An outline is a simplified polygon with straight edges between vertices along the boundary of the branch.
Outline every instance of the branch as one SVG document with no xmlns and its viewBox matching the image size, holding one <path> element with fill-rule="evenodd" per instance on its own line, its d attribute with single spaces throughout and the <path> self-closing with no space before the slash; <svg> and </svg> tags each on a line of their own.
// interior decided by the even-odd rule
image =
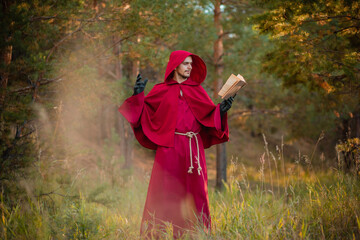
<svg viewBox="0 0 360 240">
<path fill-rule="evenodd" d="M 67 18 L 63 18 L 55 16 L 43 16 L 33 17 L 34 16 L 30 17 L 29 21 L 31 22 L 39 20 L 46 20 L 57 19 L 66 20 L 70 20 Z"/>
<path fill-rule="evenodd" d="M 74 67 L 74 69 L 68 72 L 63 74 L 63 76 L 64 76 L 70 73 L 75 71 L 84 66 L 91 61 L 99 57 L 100 56 L 104 55 L 107 51 L 111 49 L 115 46 L 123 41 L 128 39 L 139 34 L 136 32 L 134 33 L 129 35 L 125 37 L 121 38 L 117 41 L 114 43 L 109 47 L 105 49 L 101 52 L 93 57 L 86 60 L 81 64 L 77 66 Z"/>
<path fill-rule="evenodd" d="M 334 31 L 334 34 L 336 34 L 340 32 L 344 31 L 351 28 L 359 28 L 359 25 L 353 25 L 351 26 L 345 27 L 336 31 Z"/>
<path fill-rule="evenodd" d="M 108 48 L 91 58 L 90 58 L 79 65 L 74 67 L 73 69 L 53 79 L 44 79 L 40 81 L 39 82 L 39 86 L 44 85 L 46 85 L 50 83 L 59 82 L 63 80 L 63 77 L 81 68 L 87 64 L 91 61 L 97 58 L 102 55 L 107 51 L 111 49 L 116 45 L 122 42 L 123 41 L 128 39 L 134 36 L 135 35 L 137 35 L 137 33 L 135 33 L 130 35 L 120 39 L 120 40 L 116 42 Z M 26 93 L 30 91 L 36 87 L 34 86 L 29 86 L 24 88 L 23 88 L 12 91 L 10 92 L 13 93 Z"/>
<path fill-rule="evenodd" d="M 79 32 L 83 27 L 83 25 L 80 25 L 76 30 L 68 34 L 53 46 L 50 51 L 46 59 L 46 62 L 48 62 L 50 58 L 50 57 L 56 48 L 68 38 L 77 32 Z"/>
<path fill-rule="evenodd" d="M 339 16 L 334 16 L 318 17 L 314 17 L 310 20 L 305 20 L 301 21 L 301 23 L 310 22 L 315 22 L 327 20 L 331 19 L 342 18 L 349 18 L 353 20 L 358 20 L 359 22 L 360 18 L 355 17 L 347 15 L 341 15 Z"/>
<path fill-rule="evenodd" d="M 77 32 L 81 31 L 81 30 L 85 25 L 89 23 L 90 22 L 86 22 L 86 24 L 83 24 L 83 23 L 74 31 L 70 33 L 69 33 L 66 35 L 58 42 L 52 47 L 46 59 L 46 62 L 48 62 L 55 49 L 61 44 L 68 38 Z M 93 19 L 94 21 L 98 19 L 101 14 L 100 12 L 99 14 L 94 17 Z"/>
<path fill-rule="evenodd" d="M 30 22 L 46 20 L 59 19 L 59 20 L 74 21 L 85 22 L 89 23 L 99 21 L 103 21 L 107 22 L 112 21 L 121 21 L 121 19 L 111 18 L 92 18 L 88 19 L 72 18 L 63 17 L 53 16 L 40 16 L 36 17 L 31 17 L 29 20 Z"/>
<path fill-rule="evenodd" d="M 279 114 L 283 114 L 286 112 L 284 111 L 274 110 L 260 109 L 258 110 L 242 110 L 234 112 L 231 114 L 230 119 L 234 119 L 236 117 L 249 115 L 262 114 L 274 114 L 272 115 Z"/>
<path fill-rule="evenodd" d="M 39 86 L 44 85 L 46 85 L 53 82 L 57 82 L 62 81 L 62 77 L 66 74 L 64 74 L 59 77 L 52 79 L 44 79 L 38 82 L 39 84 Z M 24 92 L 26 93 L 31 90 L 35 88 L 37 86 L 31 85 L 30 86 L 22 88 L 12 91 L 10 92 L 13 93 L 24 93 Z"/>
</svg>

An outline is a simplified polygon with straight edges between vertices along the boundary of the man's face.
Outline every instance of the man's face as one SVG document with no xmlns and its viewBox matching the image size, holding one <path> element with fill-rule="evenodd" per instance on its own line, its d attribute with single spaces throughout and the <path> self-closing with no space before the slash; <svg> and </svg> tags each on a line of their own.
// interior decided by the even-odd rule
<svg viewBox="0 0 360 240">
<path fill-rule="evenodd" d="M 183 78 L 187 78 L 191 76 L 190 75 L 192 68 L 192 57 L 190 56 L 186 58 L 179 66 L 175 68 L 175 72 L 180 76 Z"/>
</svg>

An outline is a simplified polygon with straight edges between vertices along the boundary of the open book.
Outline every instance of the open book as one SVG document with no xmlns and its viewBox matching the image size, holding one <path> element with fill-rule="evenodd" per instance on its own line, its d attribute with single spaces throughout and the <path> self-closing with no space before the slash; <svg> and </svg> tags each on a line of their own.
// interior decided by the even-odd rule
<svg viewBox="0 0 360 240">
<path fill-rule="evenodd" d="M 233 74 L 231 74 L 231 75 L 218 93 L 219 97 L 220 95 L 222 99 L 228 99 L 228 98 L 233 96 L 243 87 L 247 84 L 244 78 L 239 74 L 236 76 Z"/>
</svg>

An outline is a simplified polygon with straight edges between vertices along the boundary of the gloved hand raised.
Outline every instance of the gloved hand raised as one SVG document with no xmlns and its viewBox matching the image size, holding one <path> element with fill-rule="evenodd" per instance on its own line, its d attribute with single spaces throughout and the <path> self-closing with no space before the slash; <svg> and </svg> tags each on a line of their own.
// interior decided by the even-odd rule
<svg viewBox="0 0 360 240">
<path fill-rule="evenodd" d="M 228 99 L 224 100 L 220 103 L 220 110 L 221 118 L 231 107 L 235 96 L 233 97 L 229 97 Z"/>
<path fill-rule="evenodd" d="M 140 72 L 137 77 L 137 78 L 134 88 L 134 94 L 132 95 L 136 95 L 144 91 L 146 85 L 148 81 L 148 79 L 146 79 L 143 81 L 141 81 L 142 77 L 141 78 Z"/>
</svg>

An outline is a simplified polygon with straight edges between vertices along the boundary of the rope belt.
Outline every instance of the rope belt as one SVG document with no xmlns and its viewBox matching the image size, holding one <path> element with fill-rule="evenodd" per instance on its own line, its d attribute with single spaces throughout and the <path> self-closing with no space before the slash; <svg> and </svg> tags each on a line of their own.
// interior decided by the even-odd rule
<svg viewBox="0 0 360 240">
<path fill-rule="evenodd" d="M 192 154 L 192 150 L 191 141 L 194 136 L 196 144 L 197 150 L 197 156 L 195 156 L 195 157 L 197 161 L 198 168 L 197 168 L 199 176 L 202 169 L 200 165 L 200 161 L 199 146 L 197 136 L 198 133 L 195 133 L 190 131 L 185 133 L 176 132 L 174 133 L 178 135 L 187 136 L 189 138 L 189 142 L 190 156 L 190 166 L 188 172 L 189 173 L 193 173 L 192 169 L 194 168 L 193 165 Z"/>
</svg>

